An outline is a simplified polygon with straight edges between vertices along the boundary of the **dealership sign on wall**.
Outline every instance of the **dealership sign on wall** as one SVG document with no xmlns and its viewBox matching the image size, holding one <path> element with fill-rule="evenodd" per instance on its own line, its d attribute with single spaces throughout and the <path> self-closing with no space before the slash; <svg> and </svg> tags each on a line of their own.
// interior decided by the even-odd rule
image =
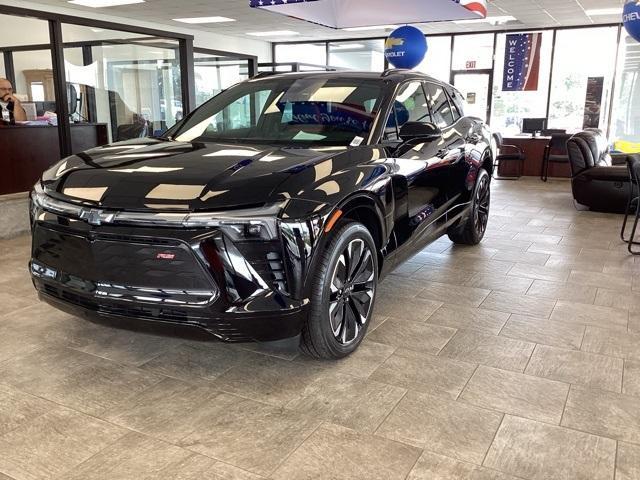
<svg viewBox="0 0 640 480">
<path fill-rule="evenodd" d="M 271 11 L 337 29 L 396 24 L 400 25 L 414 23 L 485 18 L 487 14 L 487 0 L 332 0 L 250 0 L 250 6 Z"/>
<path fill-rule="evenodd" d="M 529 33 L 525 34 L 510 34 L 506 35 L 503 81 L 502 91 L 534 91 L 538 89 L 538 85 L 540 68 L 540 57 L 542 37 L 542 33 Z"/>
</svg>

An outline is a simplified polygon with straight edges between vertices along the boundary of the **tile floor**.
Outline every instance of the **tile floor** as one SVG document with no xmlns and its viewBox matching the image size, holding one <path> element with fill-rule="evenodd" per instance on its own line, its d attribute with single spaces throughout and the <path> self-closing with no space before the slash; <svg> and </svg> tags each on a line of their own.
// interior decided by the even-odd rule
<svg viewBox="0 0 640 480">
<path fill-rule="evenodd" d="M 640 479 L 640 262 L 629 256 L 618 238 L 621 217 L 574 210 L 567 182 L 495 181 L 491 221 L 485 241 L 479 247 L 455 247 L 447 240 L 439 240 L 402 266 L 382 284 L 372 330 L 356 355 L 337 363 L 321 362 L 260 345 L 228 345 L 184 334 L 172 336 L 125 330 L 77 319 L 38 303 L 27 276 L 28 237 L 0 242 L 0 462 L 0 480 L 71 479 L 283 479 L 553 479 Z"/>
</svg>

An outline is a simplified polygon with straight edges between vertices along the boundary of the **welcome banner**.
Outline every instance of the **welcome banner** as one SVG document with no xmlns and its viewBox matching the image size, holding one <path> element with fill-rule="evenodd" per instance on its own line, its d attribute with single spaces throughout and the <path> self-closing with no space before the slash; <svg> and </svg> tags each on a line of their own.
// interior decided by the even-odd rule
<svg viewBox="0 0 640 480">
<path fill-rule="evenodd" d="M 508 34 L 506 37 L 503 82 L 502 91 L 536 91 L 538 87 L 540 67 L 540 55 L 541 49 L 542 33 L 529 33 L 525 34 Z"/>
</svg>

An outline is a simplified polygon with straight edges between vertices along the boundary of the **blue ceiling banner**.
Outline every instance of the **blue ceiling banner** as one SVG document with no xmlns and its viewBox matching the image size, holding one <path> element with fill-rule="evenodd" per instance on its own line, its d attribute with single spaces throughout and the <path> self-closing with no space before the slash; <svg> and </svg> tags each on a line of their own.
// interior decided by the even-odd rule
<svg viewBox="0 0 640 480">
<path fill-rule="evenodd" d="M 398 25 L 444 21 L 478 19 L 485 18 L 487 14 L 487 0 L 249 0 L 250 7 L 266 10 L 313 23 L 337 29 L 377 26 Z"/>
<path fill-rule="evenodd" d="M 424 34 L 418 28 L 411 26 L 403 26 L 393 31 L 385 41 L 385 57 L 391 65 L 397 68 L 408 69 L 412 69 L 418 66 L 423 60 L 427 52 L 428 48 L 427 42 Z"/>
<path fill-rule="evenodd" d="M 640 1 L 636 0 L 630 0 L 624 5 L 623 14 L 623 23 L 627 31 L 631 37 L 640 42 Z"/>
</svg>

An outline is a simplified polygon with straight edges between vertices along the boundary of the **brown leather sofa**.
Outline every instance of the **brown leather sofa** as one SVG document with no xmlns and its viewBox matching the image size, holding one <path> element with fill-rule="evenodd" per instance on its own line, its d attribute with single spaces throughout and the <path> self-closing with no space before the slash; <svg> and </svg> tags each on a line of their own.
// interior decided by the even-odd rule
<svg viewBox="0 0 640 480">
<path fill-rule="evenodd" d="M 631 187 L 630 178 L 626 164 L 627 154 L 610 154 L 607 139 L 600 130 L 591 129 L 574 134 L 567 142 L 567 147 L 572 173 L 572 190 L 574 199 L 580 204 L 586 206 L 595 211 L 618 213 L 625 213 Z"/>
</svg>

